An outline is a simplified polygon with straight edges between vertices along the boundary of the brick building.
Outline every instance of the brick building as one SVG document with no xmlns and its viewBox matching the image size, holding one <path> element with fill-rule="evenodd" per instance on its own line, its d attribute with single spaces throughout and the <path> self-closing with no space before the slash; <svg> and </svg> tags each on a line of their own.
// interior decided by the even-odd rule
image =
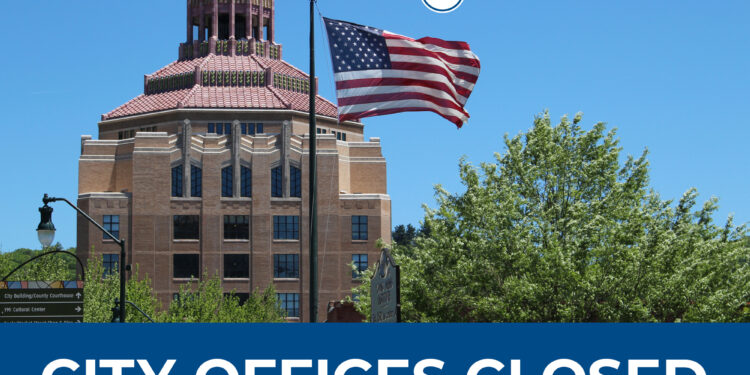
<svg viewBox="0 0 750 375">
<path fill-rule="evenodd" d="M 274 2 L 270 0 L 187 0 L 187 42 L 179 45 L 179 59 L 154 73 L 144 77 L 144 93 L 101 117 L 98 139 L 82 135 L 79 165 L 79 206 L 127 242 L 127 264 L 138 264 L 141 275 L 148 274 L 164 307 L 191 277 L 200 277 L 203 271 L 220 275 L 225 291 L 235 290 L 241 295 L 274 283 L 279 299 L 291 318 L 306 321 L 309 296 L 308 231 L 309 226 L 308 169 L 309 164 L 308 105 L 308 75 L 282 60 L 282 46 L 274 42 Z M 356 282 L 350 264 L 364 267 L 375 262 L 379 253 L 374 244 L 379 237 L 390 241 L 391 202 L 386 189 L 386 163 L 377 137 L 365 141 L 361 122 L 337 122 L 335 105 L 317 95 L 319 265 L 320 317 L 326 317 L 326 302 L 348 296 Z M 119 247 L 102 236 L 101 232 L 79 217 L 77 247 L 104 255 L 105 266 L 113 268 L 119 260 Z"/>
</svg>

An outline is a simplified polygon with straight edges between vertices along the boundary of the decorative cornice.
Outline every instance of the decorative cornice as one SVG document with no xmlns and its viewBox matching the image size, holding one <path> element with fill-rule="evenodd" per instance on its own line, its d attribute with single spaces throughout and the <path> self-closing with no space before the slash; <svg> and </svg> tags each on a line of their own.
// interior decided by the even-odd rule
<svg viewBox="0 0 750 375">
<path fill-rule="evenodd" d="M 266 57 L 275 60 L 280 60 L 282 57 L 282 45 L 268 41 L 248 40 L 242 39 L 237 41 L 229 40 L 220 40 L 216 41 L 216 50 L 215 55 L 226 56 L 249 56 L 254 55 L 262 57 Z M 191 60 L 197 58 L 205 57 L 211 54 L 208 41 L 196 41 L 188 43 L 181 43 L 179 47 L 179 60 Z M 235 47 L 231 47 L 234 43 Z"/>
<path fill-rule="evenodd" d="M 147 79 L 146 89 L 144 93 L 147 95 L 157 94 L 165 92 L 181 90 L 192 88 L 195 84 L 195 72 L 188 72 L 186 73 L 176 74 L 172 75 Z"/>
<path fill-rule="evenodd" d="M 273 73 L 273 86 L 277 88 L 299 93 L 309 94 L 310 85 L 308 80 L 277 73 Z"/>
<path fill-rule="evenodd" d="M 266 85 L 265 79 L 266 75 L 264 71 L 201 71 L 202 78 L 201 81 L 203 87 L 218 86 L 247 87 L 261 87 Z"/>
</svg>

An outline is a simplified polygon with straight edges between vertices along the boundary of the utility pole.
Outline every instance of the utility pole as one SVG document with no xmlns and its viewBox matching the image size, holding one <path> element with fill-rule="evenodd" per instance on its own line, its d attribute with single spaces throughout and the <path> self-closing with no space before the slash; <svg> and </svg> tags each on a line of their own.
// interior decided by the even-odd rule
<svg viewBox="0 0 750 375">
<path fill-rule="evenodd" d="M 316 164 L 317 153 L 316 124 L 316 93 L 317 91 L 315 77 L 315 51 L 314 14 L 315 0 L 310 0 L 310 74 L 309 107 L 310 165 L 309 187 L 310 211 L 309 209 L 310 224 L 309 238 L 310 244 L 310 296 L 309 300 L 310 316 L 310 322 L 314 323 L 318 322 L 318 244 L 317 221 Z"/>
</svg>

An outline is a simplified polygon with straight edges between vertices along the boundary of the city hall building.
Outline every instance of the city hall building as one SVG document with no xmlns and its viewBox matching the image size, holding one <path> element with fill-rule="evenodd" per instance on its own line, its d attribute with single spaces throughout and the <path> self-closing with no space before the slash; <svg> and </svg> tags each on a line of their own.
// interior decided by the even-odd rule
<svg viewBox="0 0 750 375">
<path fill-rule="evenodd" d="M 143 79 L 143 94 L 100 117 L 98 139 L 82 135 L 79 165 L 79 206 L 116 235 L 127 240 L 127 264 L 137 265 L 141 276 L 148 275 L 164 308 L 189 279 L 202 277 L 204 271 L 221 278 L 225 292 L 235 290 L 241 298 L 272 283 L 291 320 L 307 321 L 309 294 L 309 211 L 308 176 L 310 141 L 308 123 L 309 79 L 306 73 L 282 60 L 282 45 L 275 43 L 274 0 L 187 0 L 187 42 L 179 45 L 179 59 Z M 363 268 L 376 262 L 379 252 L 374 243 L 379 237 L 390 242 L 391 202 L 386 190 L 386 164 L 378 138 L 364 139 L 362 122 L 337 122 L 337 106 L 317 95 L 317 186 L 319 242 L 320 317 L 325 317 L 326 302 L 349 296 L 357 281 L 350 265 Z M 105 266 L 111 269 L 119 262 L 119 246 L 104 238 L 99 230 L 78 217 L 77 246 L 86 257 L 90 251 L 103 255 Z"/>
</svg>

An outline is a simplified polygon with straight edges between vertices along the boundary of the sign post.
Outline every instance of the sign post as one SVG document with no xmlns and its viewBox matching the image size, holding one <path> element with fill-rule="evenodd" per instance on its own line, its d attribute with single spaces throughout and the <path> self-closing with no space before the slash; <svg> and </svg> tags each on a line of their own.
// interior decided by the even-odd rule
<svg viewBox="0 0 750 375">
<path fill-rule="evenodd" d="M 54 288 L 46 287 L 28 288 L 40 282 L 8 282 L 4 288 L 0 288 L 0 323 L 17 323 L 21 322 L 30 323 L 74 323 L 83 321 L 84 306 L 83 289 L 76 284 L 76 288 Z"/>
<path fill-rule="evenodd" d="M 400 279 L 400 269 L 391 256 L 389 249 L 382 249 L 380 259 L 376 271 L 371 280 L 371 322 L 376 323 L 401 323 Z"/>
</svg>

